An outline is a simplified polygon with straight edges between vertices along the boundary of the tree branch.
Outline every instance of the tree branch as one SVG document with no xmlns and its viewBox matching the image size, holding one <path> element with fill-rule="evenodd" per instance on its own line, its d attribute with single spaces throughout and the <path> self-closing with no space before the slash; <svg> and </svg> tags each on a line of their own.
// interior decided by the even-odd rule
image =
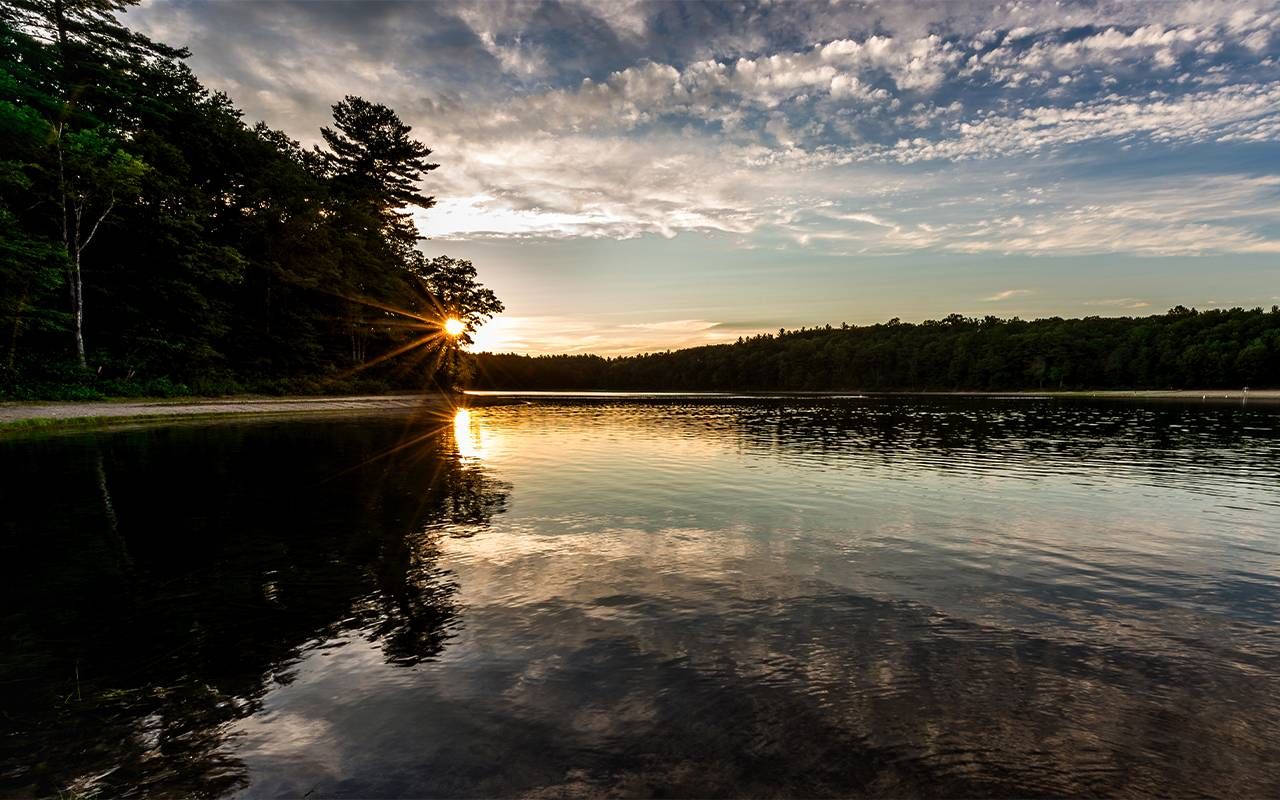
<svg viewBox="0 0 1280 800">
<path fill-rule="evenodd" d="M 79 245 L 81 251 L 87 247 L 96 234 L 101 224 L 113 209 L 115 202 L 114 191 L 112 191 L 107 206 L 94 224 L 89 234 L 85 239 L 83 244 Z"/>
</svg>

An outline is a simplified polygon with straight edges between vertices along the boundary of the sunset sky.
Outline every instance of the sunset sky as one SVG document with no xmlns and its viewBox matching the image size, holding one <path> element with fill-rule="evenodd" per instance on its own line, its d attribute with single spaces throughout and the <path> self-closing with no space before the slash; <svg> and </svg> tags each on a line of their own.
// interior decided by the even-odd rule
<svg viewBox="0 0 1280 800">
<path fill-rule="evenodd" d="M 503 351 L 624 353 L 722 341 L 781 327 L 969 315 L 1070 316 L 1156 313 L 1173 305 L 1265 307 L 1280 301 L 1280 3 L 1009 3 L 661 3 L 181 2 L 153 0 L 128 13 L 126 22 L 162 41 L 191 47 L 193 70 L 246 111 L 308 144 L 317 143 L 331 103 L 350 93 L 393 106 L 442 164 L 424 187 L 439 203 L 419 219 L 426 253 L 471 258 L 509 310 L 480 334 L 479 347 Z"/>
</svg>

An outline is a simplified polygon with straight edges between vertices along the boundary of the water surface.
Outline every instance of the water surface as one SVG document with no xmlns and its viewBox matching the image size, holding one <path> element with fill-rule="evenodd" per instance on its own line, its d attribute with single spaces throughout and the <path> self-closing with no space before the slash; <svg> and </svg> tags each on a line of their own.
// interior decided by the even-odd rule
<svg viewBox="0 0 1280 800">
<path fill-rule="evenodd" d="M 4 652 L 0 657 L 0 794 L 101 790 L 107 796 L 164 794 L 341 797 L 440 796 L 942 796 L 1280 796 L 1280 409 L 1232 406 L 1100 404 L 1046 400 L 631 398 L 540 399 L 457 414 L 185 424 L 1 441 Z"/>
</svg>

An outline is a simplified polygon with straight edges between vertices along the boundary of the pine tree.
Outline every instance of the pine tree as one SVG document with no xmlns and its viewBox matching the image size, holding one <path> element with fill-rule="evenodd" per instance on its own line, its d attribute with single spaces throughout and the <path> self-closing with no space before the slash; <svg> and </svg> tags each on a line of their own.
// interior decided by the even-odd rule
<svg viewBox="0 0 1280 800">
<path fill-rule="evenodd" d="M 417 186 L 427 172 L 439 166 L 426 160 L 432 151 L 410 136 L 412 130 L 388 106 L 373 103 L 356 96 L 348 96 L 333 106 L 334 126 L 322 128 L 321 133 L 330 150 L 326 157 L 336 195 L 366 206 L 366 210 L 377 219 L 382 232 L 405 246 L 411 246 L 420 238 L 407 207 L 414 206 L 425 210 L 435 205 L 435 198 L 421 194 Z"/>
</svg>

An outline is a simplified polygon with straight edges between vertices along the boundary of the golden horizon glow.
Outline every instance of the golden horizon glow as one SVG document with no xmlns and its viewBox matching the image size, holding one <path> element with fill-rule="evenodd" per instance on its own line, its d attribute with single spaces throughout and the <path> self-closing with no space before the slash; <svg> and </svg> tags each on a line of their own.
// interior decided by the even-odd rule
<svg viewBox="0 0 1280 800">
<path fill-rule="evenodd" d="M 460 320 L 456 318 L 450 318 L 444 321 L 444 331 L 453 337 L 459 337 L 465 330 L 465 324 Z"/>
</svg>

